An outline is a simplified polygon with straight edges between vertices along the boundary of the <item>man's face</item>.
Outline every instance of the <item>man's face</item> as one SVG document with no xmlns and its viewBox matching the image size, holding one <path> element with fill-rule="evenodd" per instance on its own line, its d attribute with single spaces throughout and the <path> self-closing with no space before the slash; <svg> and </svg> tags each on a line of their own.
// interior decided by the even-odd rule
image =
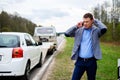
<svg viewBox="0 0 120 80">
<path fill-rule="evenodd" d="M 91 28 L 93 23 L 93 18 L 92 20 L 89 18 L 83 18 L 84 27 L 88 29 L 89 28 Z"/>
</svg>

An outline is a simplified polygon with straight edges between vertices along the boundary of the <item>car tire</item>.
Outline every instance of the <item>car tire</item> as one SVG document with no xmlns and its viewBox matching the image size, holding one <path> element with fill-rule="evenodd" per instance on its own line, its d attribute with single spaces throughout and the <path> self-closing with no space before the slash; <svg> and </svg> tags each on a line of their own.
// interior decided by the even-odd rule
<svg viewBox="0 0 120 80">
<path fill-rule="evenodd" d="M 30 80 L 30 65 L 31 64 L 27 63 L 24 75 L 21 77 L 21 80 Z"/>
<path fill-rule="evenodd" d="M 38 62 L 37 67 L 41 67 L 43 63 L 42 58 L 42 52 L 40 56 L 39 63 Z"/>
</svg>

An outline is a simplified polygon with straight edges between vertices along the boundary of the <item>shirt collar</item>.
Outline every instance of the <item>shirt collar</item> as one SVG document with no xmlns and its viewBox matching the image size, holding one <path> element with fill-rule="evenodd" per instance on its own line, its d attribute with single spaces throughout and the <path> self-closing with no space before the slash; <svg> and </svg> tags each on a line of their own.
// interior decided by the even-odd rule
<svg viewBox="0 0 120 80">
<path fill-rule="evenodd" d="M 86 29 L 83 25 L 83 29 L 86 30 L 92 30 L 93 27 L 87 28 Z"/>
</svg>

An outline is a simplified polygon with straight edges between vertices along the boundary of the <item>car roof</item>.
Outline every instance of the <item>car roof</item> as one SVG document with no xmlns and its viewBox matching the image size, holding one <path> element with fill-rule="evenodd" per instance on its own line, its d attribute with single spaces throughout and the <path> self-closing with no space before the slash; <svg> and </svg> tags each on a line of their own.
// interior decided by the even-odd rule
<svg viewBox="0 0 120 80">
<path fill-rule="evenodd" d="M 21 35 L 26 34 L 28 33 L 22 32 L 0 32 L 0 34 L 6 34 L 17 35 Z"/>
</svg>

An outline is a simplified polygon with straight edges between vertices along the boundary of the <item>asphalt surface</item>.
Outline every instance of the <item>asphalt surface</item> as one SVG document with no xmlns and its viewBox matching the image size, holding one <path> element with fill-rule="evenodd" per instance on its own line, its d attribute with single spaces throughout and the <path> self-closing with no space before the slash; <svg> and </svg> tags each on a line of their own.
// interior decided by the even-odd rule
<svg viewBox="0 0 120 80">
<path fill-rule="evenodd" d="M 60 50 L 63 45 L 65 41 L 65 39 L 63 37 L 61 41 L 60 39 L 59 45 L 57 49 L 58 50 L 54 52 L 53 55 L 49 56 L 49 57 L 45 63 L 43 65 L 40 70 L 37 70 L 37 74 L 36 74 L 30 79 L 33 80 L 43 80 L 41 79 L 45 77 L 43 77 L 46 73 L 44 72 L 46 72 L 49 66 L 50 64 L 51 66 L 51 63 L 54 58 L 57 54 L 59 50 Z"/>
</svg>

